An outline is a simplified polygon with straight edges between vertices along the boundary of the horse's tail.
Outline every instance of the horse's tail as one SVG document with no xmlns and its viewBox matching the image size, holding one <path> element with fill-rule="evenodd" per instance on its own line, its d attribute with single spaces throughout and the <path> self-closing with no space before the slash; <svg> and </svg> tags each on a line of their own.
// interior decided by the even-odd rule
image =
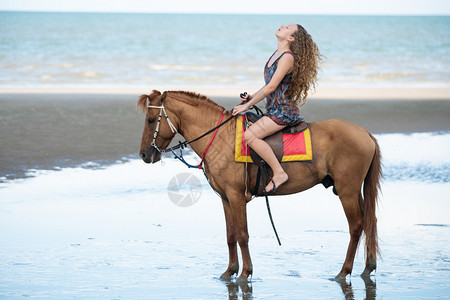
<svg viewBox="0 0 450 300">
<path fill-rule="evenodd" d="M 380 254 L 378 243 L 376 208 L 378 200 L 378 193 L 380 190 L 380 182 L 383 176 L 382 172 L 381 157 L 379 146 L 375 137 L 369 133 L 371 138 L 375 144 L 375 152 L 373 156 L 371 164 L 364 180 L 363 195 L 364 199 L 362 207 L 363 213 L 363 228 L 366 238 L 366 254 L 373 258 L 376 258 L 377 254 Z"/>
</svg>

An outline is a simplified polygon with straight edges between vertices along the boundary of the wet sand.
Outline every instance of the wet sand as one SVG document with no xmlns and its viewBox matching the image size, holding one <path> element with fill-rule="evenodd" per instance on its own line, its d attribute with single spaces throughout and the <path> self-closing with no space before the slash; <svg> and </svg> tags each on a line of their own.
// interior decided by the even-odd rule
<svg viewBox="0 0 450 300">
<path fill-rule="evenodd" d="M 356 256 L 352 275 L 340 284 L 329 279 L 338 273 L 343 263 L 349 239 L 348 225 L 339 199 L 331 191 L 319 185 L 299 194 L 271 198 L 271 209 L 283 246 L 278 246 L 270 224 L 264 199 L 256 198 L 248 204 L 248 222 L 254 275 L 248 284 L 239 285 L 234 278 L 231 282 L 222 282 L 217 278 L 226 269 L 228 261 L 225 223 L 222 204 L 199 170 L 187 169 L 175 160 L 167 160 L 165 165 L 155 164 L 150 166 L 136 160 L 98 170 L 70 168 L 57 172 L 46 171 L 35 177 L 7 184 L 0 191 L 0 298 L 97 299 L 371 299 L 447 299 L 450 292 L 450 271 L 449 248 L 450 232 L 448 212 L 450 208 L 448 197 L 450 186 L 444 183 L 402 182 L 385 182 L 377 215 L 382 259 L 378 259 L 377 271 L 368 281 L 359 278 L 365 264 L 362 243 Z M 189 173 L 201 182 L 201 193 L 195 205 L 180 208 L 172 202 L 168 193 L 168 184 L 178 172 Z M 182 195 L 192 190 L 179 188 Z"/>
<path fill-rule="evenodd" d="M 141 92 L 112 94 L 102 93 L 33 93 L 16 91 L 12 93 L 0 92 L 0 180 L 24 177 L 28 169 L 52 169 L 60 167 L 79 165 L 88 162 L 96 162 L 102 164 L 108 164 L 131 157 L 137 157 L 143 126 L 143 117 L 136 108 L 136 101 Z M 356 99 L 355 95 L 350 94 L 347 101 L 342 94 L 322 93 L 326 98 L 319 98 L 320 94 L 312 97 L 304 107 L 303 114 L 308 122 L 334 118 L 339 118 L 355 123 L 374 133 L 449 131 L 450 127 L 450 99 L 444 100 L 442 94 L 429 100 L 423 100 L 423 93 L 418 95 L 418 99 L 401 98 L 391 93 L 392 99 L 384 98 L 375 100 L 361 93 L 361 100 Z M 221 96 L 217 97 L 211 96 L 212 99 L 229 109 L 236 105 L 238 97 Z"/>
</svg>

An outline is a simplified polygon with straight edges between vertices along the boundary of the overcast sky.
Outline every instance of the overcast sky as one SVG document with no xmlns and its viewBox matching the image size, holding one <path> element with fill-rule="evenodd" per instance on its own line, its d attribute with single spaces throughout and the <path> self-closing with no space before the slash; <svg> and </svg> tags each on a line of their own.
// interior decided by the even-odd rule
<svg viewBox="0 0 450 300">
<path fill-rule="evenodd" d="M 450 0 L 303 0 L 289 0 L 277 1 L 255 0 L 159 0 L 42 0 L 0 0 L 0 10 L 38 11 L 101 12 L 140 12 L 193 13 L 233 13 L 256 14 L 356 14 L 411 15 L 450 15 Z"/>
</svg>

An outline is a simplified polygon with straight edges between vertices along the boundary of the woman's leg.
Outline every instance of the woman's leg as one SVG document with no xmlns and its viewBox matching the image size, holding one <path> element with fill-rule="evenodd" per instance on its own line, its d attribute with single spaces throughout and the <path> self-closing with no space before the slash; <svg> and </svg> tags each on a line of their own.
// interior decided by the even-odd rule
<svg viewBox="0 0 450 300">
<path fill-rule="evenodd" d="M 288 176 L 283 169 L 277 159 L 273 151 L 269 145 L 262 139 L 284 128 L 285 126 L 276 124 L 273 120 L 266 116 L 264 116 L 246 130 L 244 134 L 244 138 L 248 144 L 272 169 L 274 174 L 272 178 L 277 188 L 282 184 L 288 180 Z M 271 181 L 266 187 L 266 191 L 268 192 L 272 191 L 274 187 Z"/>
</svg>

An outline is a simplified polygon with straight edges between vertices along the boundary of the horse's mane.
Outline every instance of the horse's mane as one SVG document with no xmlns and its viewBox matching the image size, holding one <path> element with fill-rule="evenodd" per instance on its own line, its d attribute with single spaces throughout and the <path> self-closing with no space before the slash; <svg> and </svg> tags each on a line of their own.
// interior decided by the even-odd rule
<svg viewBox="0 0 450 300">
<path fill-rule="evenodd" d="M 147 109 L 148 102 L 146 101 L 151 101 L 157 97 L 161 96 L 165 98 L 169 94 L 174 95 L 176 99 L 195 106 L 201 105 L 206 106 L 223 111 L 226 109 L 212 100 L 206 96 L 194 92 L 184 91 L 167 91 L 162 94 L 158 90 L 153 90 L 151 94 L 148 95 L 144 94 L 140 96 L 137 105 L 140 110 L 145 113 Z"/>
<path fill-rule="evenodd" d="M 187 91 L 169 91 L 166 93 L 176 94 L 189 97 L 191 99 L 195 99 L 194 101 L 198 100 L 200 102 L 198 103 L 191 103 L 195 105 L 196 104 L 207 105 L 213 107 L 219 108 L 222 112 L 226 109 L 224 107 L 218 104 L 206 96 L 198 93 Z"/>
</svg>

